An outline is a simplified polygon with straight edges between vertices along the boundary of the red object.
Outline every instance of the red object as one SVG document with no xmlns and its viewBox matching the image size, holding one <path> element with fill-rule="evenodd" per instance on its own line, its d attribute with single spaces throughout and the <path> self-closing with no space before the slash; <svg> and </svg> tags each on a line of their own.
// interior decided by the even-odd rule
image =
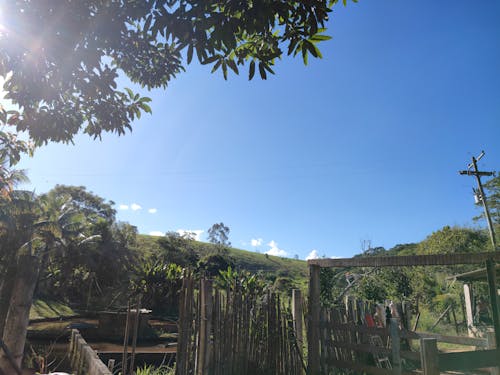
<svg viewBox="0 0 500 375">
<path fill-rule="evenodd" d="M 365 318 L 366 324 L 368 327 L 375 327 L 375 322 L 373 318 L 370 314 L 366 313 L 368 314 L 365 314 Z"/>
</svg>

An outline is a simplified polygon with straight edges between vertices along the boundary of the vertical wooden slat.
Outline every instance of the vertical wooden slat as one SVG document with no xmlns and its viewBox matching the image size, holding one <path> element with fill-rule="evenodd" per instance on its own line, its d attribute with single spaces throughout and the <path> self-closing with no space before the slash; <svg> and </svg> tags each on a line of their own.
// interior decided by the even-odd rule
<svg viewBox="0 0 500 375">
<path fill-rule="evenodd" d="M 391 318 L 390 323 L 391 346 L 392 354 L 392 361 L 393 373 L 396 375 L 400 375 L 402 370 L 401 364 L 400 347 L 400 339 L 398 319 L 396 318 Z"/>
<path fill-rule="evenodd" d="M 490 331 L 488 333 L 487 331 L 488 349 L 494 349 L 498 346 L 496 344 L 496 340 L 495 333 Z M 496 366 L 498 367 L 491 367 L 489 370 L 491 375 L 500 375 L 500 367 Z"/>
<path fill-rule="evenodd" d="M 437 340 L 433 338 L 423 338 L 420 340 L 421 360 L 423 375 L 440 375 L 439 369 L 438 356 L 437 344 Z"/>
<path fill-rule="evenodd" d="M 302 295 L 300 289 L 292 289 L 292 309 L 293 323 L 295 335 L 300 349 L 302 348 L 303 342 L 303 324 Z"/>
<path fill-rule="evenodd" d="M 134 369 L 135 361 L 135 355 L 137 343 L 138 333 L 139 329 L 141 308 L 142 295 L 139 294 L 137 298 L 136 309 L 134 320 L 132 348 L 131 358 L 130 369 L 130 374 L 132 374 L 136 371 Z"/>
<path fill-rule="evenodd" d="M 464 287 L 465 310 L 466 308 L 466 319 L 468 334 L 469 337 L 474 337 L 473 324 L 472 300 L 471 296 L 471 292 L 470 285 L 468 284 L 464 284 L 463 289 Z"/>
<path fill-rule="evenodd" d="M 130 303 L 128 300 L 127 307 L 126 320 L 125 324 L 124 341 L 123 345 L 122 364 L 122 374 L 127 374 L 128 352 L 129 331 L 130 309 Z"/>
<path fill-rule="evenodd" d="M 298 350 L 302 353 L 303 351 L 303 305 L 302 294 L 299 289 L 292 289 L 292 315 L 294 332 L 297 343 Z M 298 374 L 303 374 L 302 367 L 301 365 L 298 370 Z"/>
<path fill-rule="evenodd" d="M 311 265 L 309 268 L 310 273 L 309 294 L 309 313 L 308 336 L 308 364 L 307 375 L 319 375 L 320 363 L 319 331 L 320 311 L 320 266 Z"/>
<path fill-rule="evenodd" d="M 498 299 L 498 292 L 496 280 L 496 274 L 495 263 L 492 259 L 488 259 L 486 262 L 488 285 L 490 300 L 491 307 L 492 311 L 493 325 L 495 333 L 496 345 L 498 347 L 500 347 L 500 315 Z"/>
</svg>

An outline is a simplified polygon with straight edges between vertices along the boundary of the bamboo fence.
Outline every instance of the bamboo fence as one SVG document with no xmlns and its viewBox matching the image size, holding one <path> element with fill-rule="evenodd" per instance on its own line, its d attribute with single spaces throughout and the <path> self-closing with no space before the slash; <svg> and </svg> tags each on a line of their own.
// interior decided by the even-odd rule
<svg viewBox="0 0 500 375">
<path fill-rule="evenodd" d="M 180 301 L 179 336 L 177 350 L 176 375 L 232 375 L 236 374 L 241 375 L 302 375 L 305 369 L 302 358 L 302 346 L 297 340 L 291 310 L 283 304 L 278 295 L 269 292 L 260 295 L 244 289 L 236 283 L 226 290 L 218 290 L 212 287 L 212 281 L 203 279 L 198 282 L 189 276 L 184 278 Z"/>
</svg>

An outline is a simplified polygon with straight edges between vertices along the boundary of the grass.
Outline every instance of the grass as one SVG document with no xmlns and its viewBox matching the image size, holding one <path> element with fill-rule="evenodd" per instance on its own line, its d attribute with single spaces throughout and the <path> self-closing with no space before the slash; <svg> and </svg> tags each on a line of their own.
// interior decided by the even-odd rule
<svg viewBox="0 0 500 375">
<path fill-rule="evenodd" d="M 173 375 L 175 374 L 175 370 L 176 369 L 165 366 L 155 367 L 151 365 L 147 366 L 146 365 L 142 367 L 137 369 L 136 374 L 137 375 Z"/>
<path fill-rule="evenodd" d="M 55 318 L 76 315 L 76 313 L 69 307 L 59 302 L 49 301 L 35 300 L 32 305 L 29 316 L 30 320 L 37 319 L 51 318 Z"/>
</svg>

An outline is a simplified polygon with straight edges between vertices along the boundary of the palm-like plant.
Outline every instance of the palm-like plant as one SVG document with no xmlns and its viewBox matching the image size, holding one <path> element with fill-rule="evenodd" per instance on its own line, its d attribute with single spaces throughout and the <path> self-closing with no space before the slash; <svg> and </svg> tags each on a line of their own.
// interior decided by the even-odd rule
<svg viewBox="0 0 500 375">
<path fill-rule="evenodd" d="M 4 200 L 2 220 L 6 233 L 11 235 L 15 242 L 11 243 L 11 260 L 16 258 L 17 262 L 11 261 L 8 272 L 13 274 L 3 280 L 2 285 L 2 296 L 8 303 L 2 305 L 8 306 L 7 312 L 1 312 L 5 317 L 0 316 L 3 324 L 3 340 L 13 354 L 19 367 L 21 362 L 29 319 L 29 313 L 41 266 L 45 266 L 51 252 L 62 252 L 76 239 L 81 242 L 89 240 L 80 231 L 82 224 L 78 211 L 73 208 L 70 200 L 66 197 L 56 197 L 52 200 L 33 197 L 34 195 L 20 194 L 23 199 L 19 200 Z M 12 373 L 11 364 L 3 355 L 0 359 L 0 369 L 5 373 Z"/>
</svg>

